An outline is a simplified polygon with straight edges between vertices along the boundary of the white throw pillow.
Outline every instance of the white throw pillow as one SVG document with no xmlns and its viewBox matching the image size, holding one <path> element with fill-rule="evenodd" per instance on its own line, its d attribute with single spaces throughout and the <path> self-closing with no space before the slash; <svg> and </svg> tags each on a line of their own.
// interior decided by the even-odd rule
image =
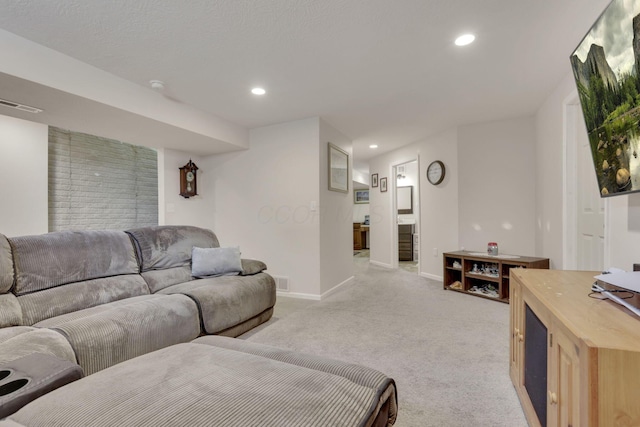
<svg viewBox="0 0 640 427">
<path fill-rule="evenodd" d="M 242 272 L 242 266 L 239 247 L 213 248 L 203 248 L 193 247 L 192 252 L 192 276 L 196 277 L 230 275 L 236 275 Z"/>
</svg>

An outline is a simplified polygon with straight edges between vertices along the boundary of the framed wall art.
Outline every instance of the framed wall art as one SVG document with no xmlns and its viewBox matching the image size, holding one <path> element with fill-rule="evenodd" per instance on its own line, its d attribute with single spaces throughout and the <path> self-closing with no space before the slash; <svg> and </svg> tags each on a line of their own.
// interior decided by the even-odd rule
<svg viewBox="0 0 640 427">
<path fill-rule="evenodd" d="M 387 192 L 387 178 L 385 177 L 380 179 L 380 191 L 383 192 Z"/>
<path fill-rule="evenodd" d="M 357 189 L 355 190 L 354 191 L 354 203 L 357 204 L 368 204 L 369 202 L 369 189 Z"/>
<path fill-rule="evenodd" d="M 378 174 L 376 173 L 377 174 L 372 174 L 371 179 L 371 187 L 373 188 L 377 188 L 378 186 Z"/>
<path fill-rule="evenodd" d="M 349 170 L 349 154 L 340 148 L 329 142 L 328 145 L 328 190 L 346 193 L 348 192 Z"/>
</svg>

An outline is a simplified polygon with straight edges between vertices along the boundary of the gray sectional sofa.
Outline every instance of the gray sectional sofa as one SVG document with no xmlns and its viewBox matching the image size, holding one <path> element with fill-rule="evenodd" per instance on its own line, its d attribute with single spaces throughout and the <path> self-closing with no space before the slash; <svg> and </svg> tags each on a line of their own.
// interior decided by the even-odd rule
<svg viewBox="0 0 640 427">
<path fill-rule="evenodd" d="M 239 335 L 270 319 L 275 301 L 275 282 L 264 270 L 267 266 L 256 260 L 242 260 L 243 269 L 238 275 L 211 277 L 197 279 L 191 276 L 191 254 L 193 248 L 220 248 L 214 232 L 190 226 L 159 226 L 122 231 L 71 231 L 10 238 L 0 237 L 0 363 L 34 352 L 50 354 L 79 364 L 88 375 L 128 359 L 175 344 L 187 342 L 203 334 Z"/>
<path fill-rule="evenodd" d="M 275 301 L 275 284 L 261 261 L 241 259 L 237 248 L 221 248 L 213 231 L 187 226 L 160 226 L 121 231 L 74 231 L 8 238 L 0 235 L 0 427 L 65 425 L 70 426 L 171 426 L 194 425 L 256 426 L 283 425 L 389 426 L 395 423 L 397 408 L 395 382 L 380 372 L 360 366 L 232 339 L 271 318 Z"/>
</svg>

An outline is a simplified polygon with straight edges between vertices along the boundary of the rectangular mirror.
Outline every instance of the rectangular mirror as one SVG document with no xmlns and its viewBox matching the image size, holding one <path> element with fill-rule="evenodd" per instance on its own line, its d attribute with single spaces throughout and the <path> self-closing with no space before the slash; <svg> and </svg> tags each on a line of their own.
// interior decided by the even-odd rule
<svg viewBox="0 0 640 427">
<path fill-rule="evenodd" d="M 397 187 L 397 204 L 398 214 L 413 214 L 413 186 L 405 186 L 403 187 Z"/>
</svg>

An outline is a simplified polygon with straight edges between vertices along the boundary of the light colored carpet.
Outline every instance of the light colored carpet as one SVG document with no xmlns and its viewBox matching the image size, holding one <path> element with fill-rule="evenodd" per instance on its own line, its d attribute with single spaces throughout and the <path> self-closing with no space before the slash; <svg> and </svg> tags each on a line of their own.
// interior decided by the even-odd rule
<svg viewBox="0 0 640 427">
<path fill-rule="evenodd" d="M 362 364 L 383 372 L 395 379 L 398 388 L 399 414 L 396 427 L 496 426 L 515 427 L 527 425 L 519 402 L 508 375 L 509 359 L 508 341 L 509 305 L 443 290 L 440 282 L 429 280 L 402 269 L 394 271 L 372 266 L 365 257 L 354 257 L 355 282 L 320 302 L 279 297 L 273 319 L 239 338 L 251 341 Z"/>
</svg>

